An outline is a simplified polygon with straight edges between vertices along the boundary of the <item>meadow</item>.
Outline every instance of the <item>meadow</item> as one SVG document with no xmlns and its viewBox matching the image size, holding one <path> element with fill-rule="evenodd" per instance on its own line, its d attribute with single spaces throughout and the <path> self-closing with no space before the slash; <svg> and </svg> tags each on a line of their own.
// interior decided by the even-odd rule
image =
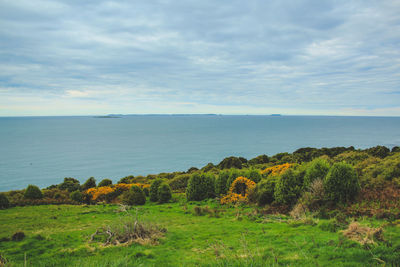
<svg viewBox="0 0 400 267">
<path fill-rule="evenodd" d="M 201 169 L 191 168 L 186 172 L 164 173 L 155 175 L 122 177 L 115 185 L 109 178 L 98 182 L 92 177 L 82 184 L 76 179 L 68 177 L 60 184 L 41 189 L 32 184 L 25 189 L 0 193 L 0 266 L 400 266 L 400 147 L 390 149 L 379 146 L 364 150 L 342 147 L 317 149 L 313 148 L 304 148 L 291 153 L 281 153 L 270 157 L 262 155 L 250 160 L 234 157 L 225 158 L 218 165 L 208 164 Z"/>
</svg>

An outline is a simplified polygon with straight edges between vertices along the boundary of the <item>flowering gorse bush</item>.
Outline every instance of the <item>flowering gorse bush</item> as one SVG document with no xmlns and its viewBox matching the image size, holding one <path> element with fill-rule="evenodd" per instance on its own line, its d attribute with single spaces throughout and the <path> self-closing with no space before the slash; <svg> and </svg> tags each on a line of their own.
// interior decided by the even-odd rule
<svg viewBox="0 0 400 267">
<path fill-rule="evenodd" d="M 273 166 L 265 169 L 261 171 L 262 176 L 263 175 L 270 176 L 278 176 L 282 174 L 288 170 L 289 168 L 293 166 L 293 164 L 287 163 L 283 163 L 285 164 L 277 165 Z"/>
<path fill-rule="evenodd" d="M 255 182 L 254 182 L 247 178 L 241 176 L 241 177 L 236 178 L 229 188 L 228 194 L 221 199 L 221 204 L 225 204 L 241 202 L 247 202 L 248 200 L 248 196 L 250 191 L 253 190 L 256 185 Z"/>
<path fill-rule="evenodd" d="M 147 184 L 142 184 L 138 183 L 134 184 L 125 184 L 121 183 L 114 185 L 110 186 L 106 186 L 90 188 L 85 192 L 90 195 L 91 195 L 92 199 L 92 200 L 96 201 L 97 200 L 104 200 L 105 196 L 110 194 L 116 191 L 127 191 L 133 186 L 137 186 L 141 188 L 141 189 L 148 188 L 151 186 Z"/>
</svg>

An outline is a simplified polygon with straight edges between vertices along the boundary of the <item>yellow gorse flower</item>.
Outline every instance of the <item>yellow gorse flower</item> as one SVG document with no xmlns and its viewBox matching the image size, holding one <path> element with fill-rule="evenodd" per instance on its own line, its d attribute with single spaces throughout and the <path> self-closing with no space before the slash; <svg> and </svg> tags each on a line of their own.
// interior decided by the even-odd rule
<svg viewBox="0 0 400 267">
<path fill-rule="evenodd" d="M 139 184 L 141 183 L 129 184 L 120 183 L 115 185 L 109 186 L 97 187 L 88 189 L 86 192 L 88 194 L 92 196 L 92 200 L 96 200 L 100 197 L 104 195 L 106 195 L 113 192 L 118 189 L 122 189 L 124 191 L 128 190 L 133 186 L 137 186 L 143 189 L 145 188 L 149 188 L 151 186 L 148 184 Z"/>
<path fill-rule="evenodd" d="M 237 177 L 231 185 L 227 195 L 222 198 L 220 202 L 221 204 L 225 204 L 241 202 L 241 201 L 246 202 L 248 201 L 248 195 L 250 190 L 255 187 L 256 184 L 251 180 L 245 177 Z M 235 192 L 240 185 L 242 185 L 244 190 L 243 192 L 239 193 Z"/>
<path fill-rule="evenodd" d="M 277 165 L 273 166 L 265 169 L 260 172 L 262 174 L 266 174 L 270 176 L 277 176 L 282 174 L 290 168 L 293 164 L 287 163 L 283 163 L 285 164 Z"/>
</svg>

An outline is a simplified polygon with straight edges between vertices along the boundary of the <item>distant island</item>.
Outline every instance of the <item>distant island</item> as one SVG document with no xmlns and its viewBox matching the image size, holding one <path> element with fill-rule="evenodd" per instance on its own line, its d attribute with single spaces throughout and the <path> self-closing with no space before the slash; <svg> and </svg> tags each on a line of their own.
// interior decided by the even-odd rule
<svg viewBox="0 0 400 267">
<path fill-rule="evenodd" d="M 283 116 L 280 114 L 272 114 L 269 116 Z"/>
</svg>

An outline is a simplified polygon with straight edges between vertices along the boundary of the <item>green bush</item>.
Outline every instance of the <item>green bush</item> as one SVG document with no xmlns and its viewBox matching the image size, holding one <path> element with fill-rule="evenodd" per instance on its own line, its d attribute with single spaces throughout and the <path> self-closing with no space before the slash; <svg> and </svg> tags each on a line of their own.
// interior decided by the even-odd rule
<svg viewBox="0 0 400 267">
<path fill-rule="evenodd" d="M 65 179 L 64 177 L 64 182 L 59 185 L 58 188 L 61 190 L 67 190 L 68 192 L 72 192 L 80 189 L 80 183 L 77 179 L 73 178 L 70 178 L 66 177 Z"/>
<path fill-rule="evenodd" d="M 131 175 L 132 176 L 127 176 L 122 178 L 117 182 L 119 183 L 130 184 L 132 179 L 136 178 L 135 177 Z"/>
<path fill-rule="evenodd" d="M 0 193 L 0 209 L 5 209 L 9 208 L 10 204 L 10 203 L 7 197 L 4 193 Z"/>
<path fill-rule="evenodd" d="M 244 163 L 247 163 L 247 161 L 245 158 L 241 157 L 237 157 L 231 156 L 233 157 L 228 157 L 222 160 L 217 166 L 220 169 L 227 169 L 234 168 L 241 169 Z"/>
<path fill-rule="evenodd" d="M 243 176 L 243 172 L 238 170 L 239 169 L 232 169 L 230 170 L 229 179 L 227 181 L 226 187 L 227 189 L 227 192 L 235 179 L 241 176 Z"/>
<path fill-rule="evenodd" d="M 75 191 L 70 194 L 70 198 L 75 201 L 81 203 L 83 201 L 83 197 L 81 192 L 78 190 Z"/>
<path fill-rule="evenodd" d="M 137 186 L 133 186 L 129 189 L 131 190 L 125 191 L 122 195 L 122 202 L 127 205 L 144 205 L 146 201 L 146 197 L 145 194 L 141 188 Z"/>
<path fill-rule="evenodd" d="M 389 155 L 390 151 L 390 149 L 384 146 L 377 146 L 365 150 L 367 153 L 373 156 L 377 157 L 384 158 Z"/>
<path fill-rule="evenodd" d="M 193 173 L 188 181 L 188 185 L 186 191 L 186 196 L 188 201 L 198 201 L 214 197 L 215 195 L 215 179 L 213 175 L 204 173 L 201 174 L 197 173 Z"/>
<path fill-rule="evenodd" d="M 153 181 L 150 187 L 150 201 L 153 202 L 157 202 L 158 200 L 158 190 L 159 186 L 163 183 L 163 180 L 158 178 Z"/>
<path fill-rule="evenodd" d="M 33 185 L 29 185 L 25 191 L 24 196 L 24 198 L 29 199 L 42 199 L 43 197 L 43 195 L 41 191 L 37 186 Z"/>
<path fill-rule="evenodd" d="M 274 196 L 276 202 L 283 204 L 289 205 L 293 205 L 301 195 L 303 182 L 301 174 L 297 171 L 289 169 L 279 177 L 275 187 Z"/>
<path fill-rule="evenodd" d="M 261 155 L 259 156 L 258 156 L 248 161 L 248 164 L 251 165 L 262 164 L 269 163 L 269 157 L 266 155 Z"/>
<path fill-rule="evenodd" d="M 326 160 L 322 159 L 314 159 L 308 167 L 305 172 L 304 181 L 304 185 L 305 187 L 309 187 L 313 182 L 314 181 L 318 179 L 324 180 L 326 176 L 329 171 L 330 167 L 329 163 Z"/>
<path fill-rule="evenodd" d="M 82 190 L 87 190 L 87 189 L 96 187 L 96 181 L 94 177 L 90 177 L 81 187 Z"/>
<path fill-rule="evenodd" d="M 227 183 L 228 180 L 230 175 L 230 172 L 226 170 L 220 172 L 217 179 L 216 178 L 215 187 L 215 192 L 217 196 L 224 195 L 226 194 L 228 190 Z"/>
<path fill-rule="evenodd" d="M 324 181 L 324 189 L 328 200 L 335 202 L 345 203 L 354 199 L 357 195 L 360 190 L 360 187 L 356 172 L 352 166 L 346 163 L 337 163 L 332 166 L 329 172 Z"/>
<path fill-rule="evenodd" d="M 169 182 L 169 186 L 170 186 L 172 190 L 180 192 L 185 192 L 187 185 L 188 181 L 190 178 L 190 174 L 180 174 L 182 175 L 178 175 L 175 177 L 170 181 Z"/>
<path fill-rule="evenodd" d="M 150 194 L 150 191 L 148 187 L 144 187 L 146 188 L 143 188 L 143 191 L 145 194 L 147 198 Z"/>
<path fill-rule="evenodd" d="M 169 201 L 172 198 L 171 189 L 169 185 L 165 183 L 162 183 L 158 188 L 158 199 L 159 203 L 165 203 Z"/>
<path fill-rule="evenodd" d="M 108 179 L 103 179 L 98 185 L 98 187 L 107 186 L 113 185 L 112 184 L 112 180 Z"/>
<path fill-rule="evenodd" d="M 264 205 L 272 203 L 274 200 L 274 194 L 275 188 L 278 178 L 273 176 L 263 180 L 258 184 L 257 185 L 255 191 L 256 196 L 255 199 L 260 206 L 264 206 Z"/>
<path fill-rule="evenodd" d="M 249 169 L 249 170 L 245 172 L 244 176 L 249 179 L 255 182 L 256 183 L 258 183 L 261 179 L 262 177 L 259 170 L 255 169 Z"/>
</svg>

